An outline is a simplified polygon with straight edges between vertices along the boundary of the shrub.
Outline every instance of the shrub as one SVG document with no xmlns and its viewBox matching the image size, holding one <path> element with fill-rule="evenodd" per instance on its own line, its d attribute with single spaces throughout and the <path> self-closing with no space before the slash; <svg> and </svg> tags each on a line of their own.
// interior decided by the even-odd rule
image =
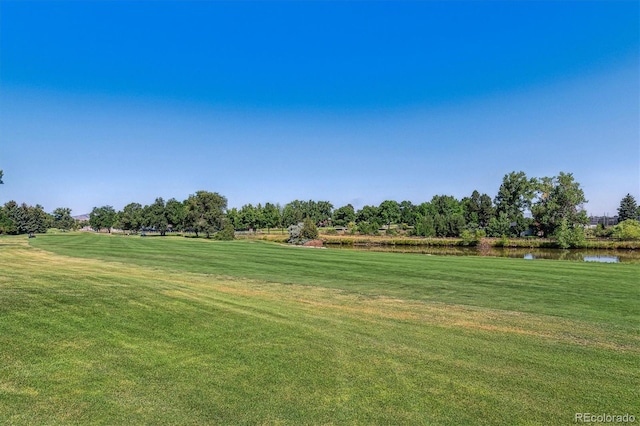
<svg viewBox="0 0 640 426">
<path fill-rule="evenodd" d="M 299 223 L 295 225 L 290 225 L 288 228 L 289 238 L 288 242 L 296 244 L 299 243 L 300 239 L 300 234 L 302 229 L 303 223 Z"/>
<path fill-rule="evenodd" d="M 357 231 L 359 234 L 372 235 L 377 234 L 377 224 L 371 224 L 368 222 L 359 222 L 357 226 Z"/>
<path fill-rule="evenodd" d="M 461 234 L 462 244 L 462 245 L 467 246 L 472 245 L 476 245 L 477 241 L 474 234 L 468 230 L 464 229 Z"/>
<path fill-rule="evenodd" d="M 311 219 L 308 217 L 303 220 L 301 231 L 300 229 L 300 237 L 305 240 L 310 240 L 318 238 L 318 230 L 316 226 Z"/>
<path fill-rule="evenodd" d="M 632 219 L 627 219 L 614 226 L 613 229 L 612 236 L 617 239 L 622 240 L 640 240 L 640 221 Z"/>
<path fill-rule="evenodd" d="M 557 243 L 560 248 L 565 249 L 572 247 L 576 247 L 584 244 L 585 238 L 584 230 L 579 227 L 569 227 L 567 221 L 563 219 L 554 234 Z"/>
<path fill-rule="evenodd" d="M 307 241 L 317 239 L 319 234 L 316 226 L 311 219 L 307 217 L 304 221 L 297 224 L 289 226 L 288 230 L 289 234 L 289 238 L 288 242 L 294 244 L 303 244 Z"/>
<path fill-rule="evenodd" d="M 227 241 L 236 239 L 235 238 L 235 231 L 233 225 L 229 222 L 227 222 L 222 230 L 218 231 L 213 237 L 217 240 L 223 240 Z"/>
</svg>

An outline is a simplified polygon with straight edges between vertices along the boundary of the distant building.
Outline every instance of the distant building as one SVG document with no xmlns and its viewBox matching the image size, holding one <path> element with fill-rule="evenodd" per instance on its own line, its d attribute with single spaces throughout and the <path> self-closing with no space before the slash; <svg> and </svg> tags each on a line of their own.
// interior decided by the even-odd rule
<svg viewBox="0 0 640 426">
<path fill-rule="evenodd" d="M 608 217 L 610 216 L 590 216 L 589 219 L 589 227 L 595 227 L 599 224 L 601 224 L 606 227 L 609 226 L 613 226 L 618 224 L 619 220 L 618 216 Z"/>
</svg>

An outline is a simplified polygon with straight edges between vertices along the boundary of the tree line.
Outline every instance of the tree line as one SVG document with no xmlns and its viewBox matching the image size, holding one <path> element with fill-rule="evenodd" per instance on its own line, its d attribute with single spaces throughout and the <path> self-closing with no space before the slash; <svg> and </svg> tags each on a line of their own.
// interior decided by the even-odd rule
<svg viewBox="0 0 640 426">
<path fill-rule="evenodd" d="M 382 231 L 389 234 L 402 230 L 411 235 L 427 237 L 459 237 L 467 235 L 498 237 L 517 237 L 527 235 L 556 238 L 571 246 L 584 237 L 584 226 L 589 222 L 583 205 L 587 202 L 582 189 L 571 173 L 562 172 L 552 177 L 530 178 L 523 172 L 511 172 L 504 176 L 497 193 L 493 198 L 476 190 L 461 200 L 449 195 L 435 195 L 428 201 L 418 204 L 407 201 L 386 200 L 378 205 L 366 205 L 357 210 L 350 204 L 335 208 L 330 201 L 296 200 L 283 205 L 269 203 L 229 208 L 225 197 L 215 192 L 198 191 L 181 202 L 173 198 L 166 201 L 160 197 L 147 206 L 133 201 L 118 212 L 111 206 L 94 207 L 87 223 L 95 230 L 120 229 L 129 232 L 152 230 L 164 235 L 169 231 L 193 232 L 197 235 L 227 239 L 235 232 L 261 229 L 286 228 L 309 219 L 317 226 L 343 227 L 353 233 L 376 234 Z M 59 208 L 48 215 L 40 205 L 33 207 L 9 201 L 0 210 L 0 233 L 44 232 L 49 227 L 72 229 L 78 225 L 71 217 L 71 209 Z M 639 219 L 640 211 L 634 198 L 629 194 L 620 202 L 619 221 Z"/>
</svg>

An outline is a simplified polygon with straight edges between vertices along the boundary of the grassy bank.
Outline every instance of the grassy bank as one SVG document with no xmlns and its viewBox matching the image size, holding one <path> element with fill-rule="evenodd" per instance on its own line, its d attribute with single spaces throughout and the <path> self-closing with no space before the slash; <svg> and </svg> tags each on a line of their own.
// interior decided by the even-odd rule
<svg viewBox="0 0 640 426">
<path fill-rule="evenodd" d="M 106 423 L 111 424 L 302 424 L 475 424 L 572 423 L 574 412 L 637 412 L 640 350 L 637 266 L 486 258 L 431 257 L 291 248 L 258 241 L 219 242 L 179 238 L 146 238 L 86 234 L 39 236 L 28 245 L 25 238 L 0 238 L 0 405 L 0 424 Z"/>
<path fill-rule="evenodd" d="M 466 241 L 461 238 L 434 238 L 412 237 L 376 236 L 358 235 L 354 236 L 340 235 L 321 235 L 321 239 L 328 245 L 383 245 L 406 246 L 445 247 L 484 246 L 488 247 L 521 248 L 559 248 L 558 244 L 553 240 L 541 238 L 483 238 L 477 241 Z M 596 240 L 588 240 L 574 248 L 585 249 L 622 250 L 631 250 L 640 249 L 640 241 Z"/>
</svg>

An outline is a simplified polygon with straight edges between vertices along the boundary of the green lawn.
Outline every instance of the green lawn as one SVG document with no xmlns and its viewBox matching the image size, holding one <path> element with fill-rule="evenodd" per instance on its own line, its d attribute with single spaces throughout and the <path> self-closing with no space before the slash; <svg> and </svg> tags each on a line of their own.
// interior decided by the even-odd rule
<svg viewBox="0 0 640 426">
<path fill-rule="evenodd" d="M 25 237 L 0 237 L 0 424 L 112 423 L 116 424 L 571 424 L 576 412 L 640 415 L 640 265 L 582 263 L 470 257 L 448 257 L 293 248 L 257 241 L 216 242 L 199 239 L 78 234 L 42 235 L 28 243 Z"/>
</svg>

